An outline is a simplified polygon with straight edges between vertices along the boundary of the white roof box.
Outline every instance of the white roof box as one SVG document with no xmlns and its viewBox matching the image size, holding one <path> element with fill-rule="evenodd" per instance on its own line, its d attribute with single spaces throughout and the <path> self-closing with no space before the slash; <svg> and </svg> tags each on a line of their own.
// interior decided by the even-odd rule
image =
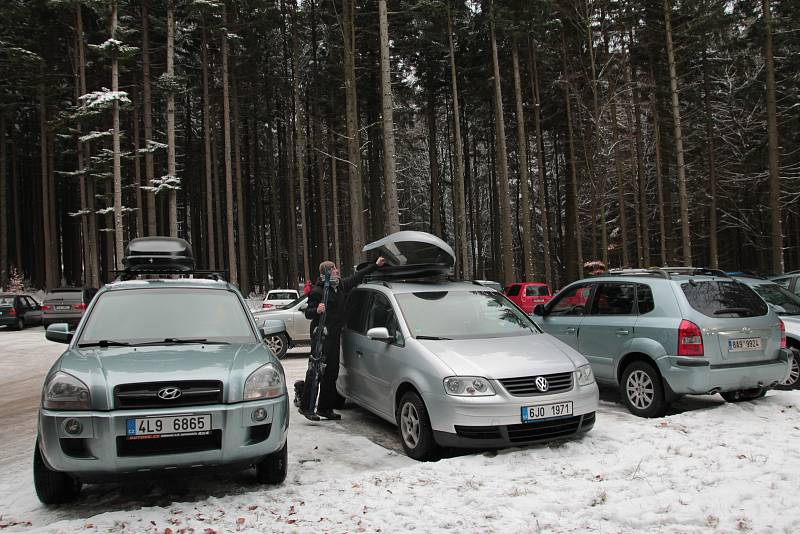
<svg viewBox="0 0 800 534">
<path fill-rule="evenodd" d="M 383 256 L 386 260 L 386 265 L 374 275 L 378 278 L 418 278 L 451 274 L 455 262 L 455 255 L 452 248 L 441 239 L 429 233 L 417 231 L 401 231 L 389 235 L 377 241 L 368 244 L 363 248 L 363 252 L 372 253 L 376 256 Z"/>
</svg>

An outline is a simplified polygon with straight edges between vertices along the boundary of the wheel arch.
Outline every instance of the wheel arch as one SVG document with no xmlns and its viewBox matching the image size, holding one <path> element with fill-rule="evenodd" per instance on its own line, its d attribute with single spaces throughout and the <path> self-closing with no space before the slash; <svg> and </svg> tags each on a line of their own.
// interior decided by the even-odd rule
<svg viewBox="0 0 800 534">
<path fill-rule="evenodd" d="M 409 392 L 415 392 L 422 400 L 424 405 L 424 400 L 420 391 L 410 380 L 405 380 L 400 383 L 396 389 L 394 397 L 394 419 L 396 424 L 399 424 L 398 418 L 399 412 L 399 405 L 400 401 L 405 394 Z"/>
</svg>

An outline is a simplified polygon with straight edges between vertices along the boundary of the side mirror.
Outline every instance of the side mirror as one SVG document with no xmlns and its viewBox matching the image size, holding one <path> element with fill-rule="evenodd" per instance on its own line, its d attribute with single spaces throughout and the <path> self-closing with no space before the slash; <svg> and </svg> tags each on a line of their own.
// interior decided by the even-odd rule
<svg viewBox="0 0 800 534">
<path fill-rule="evenodd" d="M 546 314 L 546 309 L 544 305 L 543 304 L 539 304 L 535 306 L 533 310 L 533 314 L 537 316 L 545 316 Z"/>
<path fill-rule="evenodd" d="M 74 333 L 69 331 L 69 325 L 66 323 L 55 323 L 48 326 L 45 335 L 46 339 L 50 341 L 67 344 L 71 341 Z"/>
<path fill-rule="evenodd" d="M 259 329 L 263 337 L 266 337 L 275 334 L 281 333 L 286 331 L 285 323 L 281 320 L 266 320 L 263 324 Z"/>
<path fill-rule="evenodd" d="M 305 311 L 308 307 L 308 302 L 304 303 L 299 307 L 299 311 Z"/>
<path fill-rule="evenodd" d="M 388 329 L 384 327 L 376 327 L 368 330 L 366 334 L 369 339 L 383 341 L 394 341 L 395 338 L 389 334 Z"/>
</svg>

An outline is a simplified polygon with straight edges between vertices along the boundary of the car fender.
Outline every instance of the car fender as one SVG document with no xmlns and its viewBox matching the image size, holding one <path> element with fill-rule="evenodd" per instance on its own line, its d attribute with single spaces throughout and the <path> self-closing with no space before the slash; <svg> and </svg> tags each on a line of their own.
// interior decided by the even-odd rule
<svg viewBox="0 0 800 534">
<path fill-rule="evenodd" d="M 659 360 L 666 356 L 667 352 L 661 343 L 653 339 L 639 337 L 641 338 L 633 338 L 621 346 L 620 357 L 615 360 L 614 365 L 614 379 L 618 382 L 619 373 L 622 371 L 621 365 L 624 364 L 630 354 L 640 354 L 645 356 L 652 360 L 655 365 L 659 367 Z"/>
</svg>

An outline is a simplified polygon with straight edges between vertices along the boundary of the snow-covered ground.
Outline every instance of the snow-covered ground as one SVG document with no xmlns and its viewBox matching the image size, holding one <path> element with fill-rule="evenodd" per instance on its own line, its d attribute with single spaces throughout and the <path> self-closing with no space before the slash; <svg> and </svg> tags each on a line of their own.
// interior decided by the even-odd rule
<svg viewBox="0 0 800 534">
<path fill-rule="evenodd" d="M 290 429 L 289 476 L 281 487 L 257 486 L 251 473 L 136 484 L 86 487 L 79 502 L 49 510 L 38 503 L 32 488 L 29 458 L 5 458 L 0 476 L 0 529 L 45 532 L 135 532 L 207 534 L 229 532 L 668 532 L 800 532 L 800 516 L 795 499 L 800 485 L 800 392 L 770 392 L 767 397 L 751 403 L 727 404 L 718 396 L 681 399 L 666 418 L 648 420 L 636 418 L 615 402 L 616 392 L 603 391 L 596 427 L 583 439 L 498 451 L 451 453 L 436 463 L 417 463 L 404 456 L 394 428 L 356 407 L 346 409 L 340 422 L 311 423 L 293 413 Z M 306 370 L 302 350 L 284 360 L 290 382 Z M 6 343 L 0 338 L 0 354 Z"/>
</svg>

